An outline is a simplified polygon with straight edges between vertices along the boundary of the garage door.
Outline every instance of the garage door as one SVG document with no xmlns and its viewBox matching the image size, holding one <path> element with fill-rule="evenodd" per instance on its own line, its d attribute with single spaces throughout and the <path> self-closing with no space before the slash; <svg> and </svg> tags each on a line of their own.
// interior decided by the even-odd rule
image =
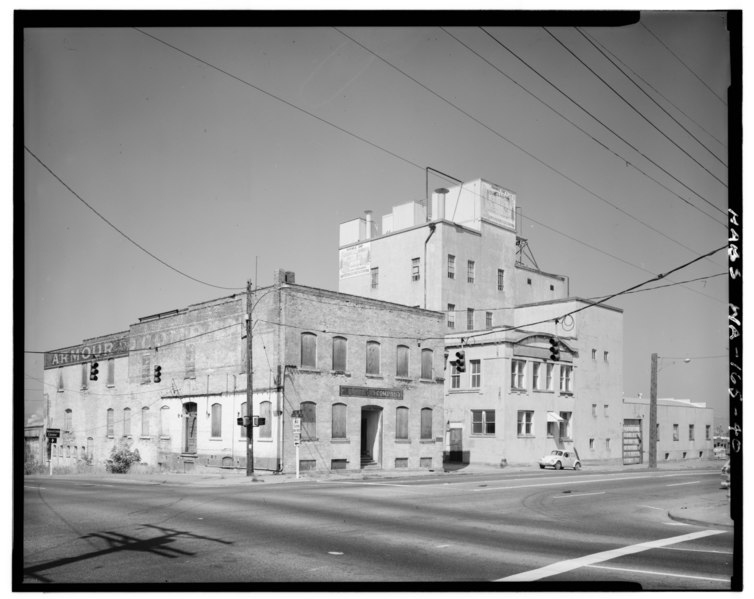
<svg viewBox="0 0 754 599">
<path fill-rule="evenodd" d="M 641 429 L 642 419 L 625 419 L 623 427 L 623 465 L 636 464 L 642 464 L 643 445 L 642 444 Z"/>
</svg>

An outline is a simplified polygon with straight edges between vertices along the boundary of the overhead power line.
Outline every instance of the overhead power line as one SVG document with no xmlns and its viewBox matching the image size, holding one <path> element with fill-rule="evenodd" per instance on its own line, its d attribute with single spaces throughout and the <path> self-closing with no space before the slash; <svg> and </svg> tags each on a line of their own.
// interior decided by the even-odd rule
<svg viewBox="0 0 754 599">
<path fill-rule="evenodd" d="M 690 192 L 720 212 L 720 209 L 701 195 L 648 156 L 596 116 L 562 89 L 556 85 L 548 78 L 541 73 L 483 27 L 479 28 L 493 40 L 521 62 L 585 113 L 642 157 L 678 183 Z M 727 223 L 722 223 L 687 199 L 666 187 L 655 179 L 650 177 L 650 178 L 675 195 L 689 206 L 695 209 L 722 226 L 727 228 Z M 646 175 L 645 173 L 632 163 L 626 160 L 626 164 L 631 166 Z"/>
<path fill-rule="evenodd" d="M 720 96 L 692 69 L 674 52 L 650 29 L 641 21 L 638 23 L 671 54 L 681 64 L 705 87 L 719 100 L 726 106 L 728 105 L 725 99 Z"/>
<path fill-rule="evenodd" d="M 725 168 L 729 166 L 721 159 L 706 145 L 700 140 L 671 114 L 649 94 L 640 86 L 587 35 L 577 26 L 576 30 L 599 52 L 618 70 L 640 91 L 661 110 L 711 155 Z"/>
<path fill-rule="evenodd" d="M 721 179 L 706 167 L 657 126 L 593 69 L 588 65 L 573 51 L 547 28 L 542 28 L 560 45 L 616 95 L 630 108 L 653 128 L 690 159 L 727 189 L 728 185 Z M 715 206 L 718 211 L 724 212 Z"/>
<path fill-rule="evenodd" d="M 206 282 L 190 275 L 173 266 L 157 256 L 137 242 L 111 222 L 86 201 L 66 183 L 44 162 L 33 152 L 26 146 L 24 146 L 25 150 L 66 189 L 102 220 L 131 243 L 154 259 L 175 272 L 198 283 L 211 287 L 227 290 L 238 290 L 243 288 L 235 287 L 225 287 Z"/>
</svg>

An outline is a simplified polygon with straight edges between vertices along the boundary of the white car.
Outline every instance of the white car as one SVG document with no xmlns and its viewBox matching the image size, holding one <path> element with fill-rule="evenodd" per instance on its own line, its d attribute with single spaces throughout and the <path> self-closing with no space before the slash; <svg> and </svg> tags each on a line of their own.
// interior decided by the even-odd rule
<svg viewBox="0 0 754 599">
<path fill-rule="evenodd" d="M 572 468 L 578 471 L 581 467 L 581 463 L 578 458 L 577 454 L 573 451 L 553 450 L 550 454 L 545 456 L 539 460 L 539 466 L 542 470 L 547 467 L 551 467 L 557 470 L 564 468 Z"/>
</svg>

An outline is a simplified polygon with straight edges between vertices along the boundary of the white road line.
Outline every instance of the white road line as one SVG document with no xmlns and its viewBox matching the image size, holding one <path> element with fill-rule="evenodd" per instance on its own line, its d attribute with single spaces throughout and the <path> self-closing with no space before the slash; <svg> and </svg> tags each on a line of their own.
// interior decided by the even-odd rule
<svg viewBox="0 0 754 599">
<path fill-rule="evenodd" d="M 663 524 L 670 526 L 689 526 L 689 524 L 681 522 L 677 522 L 673 521 L 675 522 L 666 522 Z"/>
<path fill-rule="evenodd" d="M 691 552 L 696 552 L 718 554 L 731 555 L 735 554 L 731 551 L 727 551 L 706 549 L 694 549 L 688 548 L 670 547 L 666 547 L 665 550 L 671 550 Z"/>
<path fill-rule="evenodd" d="M 516 574 L 496 580 L 496 582 L 511 581 L 522 582 L 538 580 L 620 557 L 626 555 L 637 553 L 657 548 L 680 543 L 722 533 L 725 531 L 713 530 L 705 530 L 674 537 L 656 540 L 618 548 L 564 561 L 554 563 L 544 567 Z"/>
<path fill-rule="evenodd" d="M 659 576 L 664 577 L 672 577 L 721 582 L 730 583 L 730 578 L 717 578 L 698 576 L 686 575 L 663 572 L 644 570 L 614 567 L 594 565 L 591 565 L 587 567 L 610 570 L 629 572 Z"/>
<path fill-rule="evenodd" d="M 678 483 L 666 485 L 668 487 L 681 486 L 686 485 L 697 484 L 701 481 L 691 481 L 693 482 Z"/>
<path fill-rule="evenodd" d="M 567 498 L 580 497 L 594 495 L 598 495 L 605 494 L 605 492 L 595 492 L 591 493 L 571 494 L 570 494 L 555 496 L 552 497 L 552 499 L 562 499 Z"/>
<path fill-rule="evenodd" d="M 506 487 L 490 487 L 473 489 L 474 492 L 487 491 L 497 491 L 514 489 L 540 487 L 557 486 L 583 484 L 587 484 L 603 482 L 611 482 L 652 478 L 651 476 L 635 476 L 631 477 L 624 477 L 616 478 L 614 477 L 602 479 L 572 480 L 564 480 L 555 482 L 508 486 Z"/>
<path fill-rule="evenodd" d="M 654 506 L 645 505 L 641 505 L 637 507 L 643 507 L 656 510 L 665 511 L 663 508 L 654 507 Z"/>
<path fill-rule="evenodd" d="M 24 488 L 35 489 L 41 489 L 46 490 L 46 487 L 37 486 L 29 485 L 24 485 Z"/>
</svg>

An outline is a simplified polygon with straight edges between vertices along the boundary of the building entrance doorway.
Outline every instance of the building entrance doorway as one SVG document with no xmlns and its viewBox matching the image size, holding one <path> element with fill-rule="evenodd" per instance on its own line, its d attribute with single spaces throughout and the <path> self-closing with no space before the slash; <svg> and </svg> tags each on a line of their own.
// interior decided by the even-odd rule
<svg viewBox="0 0 754 599">
<path fill-rule="evenodd" d="M 197 451 L 197 404 L 193 402 L 184 403 L 183 410 L 184 423 L 183 438 L 183 453 L 195 454 Z"/>
<path fill-rule="evenodd" d="M 361 464 L 362 468 L 375 465 L 381 468 L 382 462 L 382 419 L 383 409 L 378 406 L 364 406 L 361 410 Z"/>
</svg>

